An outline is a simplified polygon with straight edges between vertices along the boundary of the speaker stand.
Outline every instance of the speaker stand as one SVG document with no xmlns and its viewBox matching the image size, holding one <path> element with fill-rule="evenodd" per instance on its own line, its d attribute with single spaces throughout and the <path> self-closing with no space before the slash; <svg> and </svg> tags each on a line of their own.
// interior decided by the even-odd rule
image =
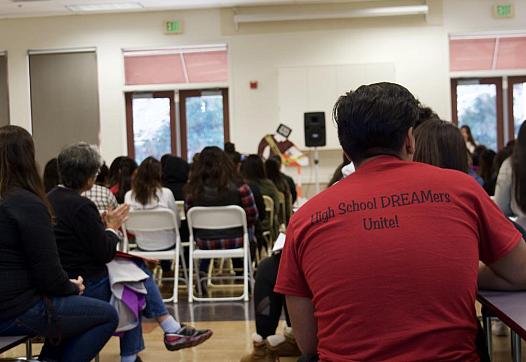
<svg viewBox="0 0 526 362">
<path fill-rule="evenodd" d="M 315 183 L 315 187 L 316 193 L 317 195 L 320 191 L 319 174 L 319 152 L 318 147 L 314 147 L 314 165 Z"/>
</svg>

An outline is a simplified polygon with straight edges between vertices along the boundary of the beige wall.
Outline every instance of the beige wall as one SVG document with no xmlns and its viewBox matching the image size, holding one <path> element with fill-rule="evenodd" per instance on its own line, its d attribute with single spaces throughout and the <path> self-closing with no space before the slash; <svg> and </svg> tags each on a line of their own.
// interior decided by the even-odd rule
<svg viewBox="0 0 526 362">
<path fill-rule="evenodd" d="M 491 15 L 492 0 L 444 0 L 431 0 L 432 13 L 427 22 L 423 17 L 390 19 L 357 19 L 279 23 L 243 26 L 237 31 L 233 25 L 231 10 L 210 10 L 165 12 L 134 14 L 77 16 L 5 20 L 0 20 L 0 46 L 9 52 L 10 113 L 12 122 L 30 128 L 30 106 L 27 49 L 39 49 L 97 47 L 100 115 L 101 125 L 101 150 L 107 161 L 126 152 L 125 110 L 123 92 L 132 89 L 124 86 L 123 65 L 120 49 L 131 47 L 151 47 L 196 44 L 227 43 L 229 47 L 230 77 L 231 138 L 242 152 L 254 152 L 261 137 L 266 133 L 273 132 L 279 123 L 288 121 L 278 119 L 277 68 L 287 66 L 377 63 L 394 63 L 396 81 L 406 86 L 426 104 L 432 107 L 445 119 L 450 119 L 448 33 L 461 31 L 526 30 L 520 19 L 526 18 L 526 1 L 516 1 L 516 19 L 495 21 Z M 168 19 L 182 19 L 185 23 L 184 35 L 168 36 L 163 34 L 162 22 Z M 331 157 L 327 162 L 321 176 L 327 178 L 340 159 Z M 259 81 L 259 90 L 249 90 L 250 80 Z M 297 132 L 293 132 L 292 139 L 300 143 Z M 334 127 L 329 119 L 327 127 Z"/>
<path fill-rule="evenodd" d="M 9 124 L 9 100 L 8 94 L 7 71 L 7 56 L 0 54 L 0 126 L 3 126 Z"/>
</svg>

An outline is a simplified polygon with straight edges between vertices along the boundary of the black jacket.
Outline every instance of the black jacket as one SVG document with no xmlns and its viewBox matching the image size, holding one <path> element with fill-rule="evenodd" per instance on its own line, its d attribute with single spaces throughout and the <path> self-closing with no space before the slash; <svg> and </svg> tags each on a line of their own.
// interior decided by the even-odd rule
<svg viewBox="0 0 526 362">
<path fill-rule="evenodd" d="M 107 270 L 105 264 L 112 260 L 116 253 L 116 246 L 120 239 L 115 233 L 106 230 L 96 206 L 93 202 L 74 191 L 63 187 L 56 187 L 47 195 L 54 210 L 56 218 L 54 229 L 61 262 L 70 278 L 76 278 L 81 275 L 85 280 L 94 279 L 107 275 Z"/>
<path fill-rule="evenodd" d="M 163 186 L 171 190 L 174 196 L 175 200 L 183 200 L 185 199 L 183 191 L 183 186 L 187 183 L 189 171 L 189 165 L 186 161 L 181 158 L 169 155 L 163 159 L 162 182 Z"/>
<path fill-rule="evenodd" d="M 32 193 L 22 189 L 12 189 L 0 203 L 0 321 L 16 317 L 24 312 L 35 304 L 41 296 L 64 296 L 78 294 L 78 289 L 69 280 L 68 276 L 61 266 L 49 213 L 46 207 L 38 197 Z"/>
</svg>

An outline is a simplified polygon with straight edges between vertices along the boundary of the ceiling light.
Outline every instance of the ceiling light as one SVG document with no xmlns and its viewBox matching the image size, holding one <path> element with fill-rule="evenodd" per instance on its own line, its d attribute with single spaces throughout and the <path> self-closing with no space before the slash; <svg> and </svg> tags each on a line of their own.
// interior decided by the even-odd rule
<svg viewBox="0 0 526 362">
<path fill-rule="evenodd" d="M 117 3 L 95 4 L 82 4 L 66 5 L 66 8 L 74 12 L 91 12 L 110 11 L 131 10 L 140 9 L 144 8 L 142 4 L 137 2 L 127 2 L 123 3 Z"/>
<path fill-rule="evenodd" d="M 390 16 L 419 15 L 424 15 L 428 13 L 428 5 L 411 5 L 409 6 L 375 7 L 371 8 L 347 10 L 348 11 L 337 11 L 294 13 L 247 14 L 239 14 L 234 16 L 235 23 L 267 22 L 276 21 L 318 20 L 321 19 L 334 19 L 357 18 L 379 17 Z"/>
</svg>

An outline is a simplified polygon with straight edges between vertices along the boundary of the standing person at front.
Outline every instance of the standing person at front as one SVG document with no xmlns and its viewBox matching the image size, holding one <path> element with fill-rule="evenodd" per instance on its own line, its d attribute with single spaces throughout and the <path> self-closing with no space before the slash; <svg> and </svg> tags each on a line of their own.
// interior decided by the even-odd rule
<svg viewBox="0 0 526 362">
<path fill-rule="evenodd" d="M 475 309 L 477 277 L 481 288 L 507 289 L 521 289 L 526 287 L 526 248 L 520 234 L 472 178 L 461 172 L 443 169 L 411 161 L 416 148 L 412 130 L 418 115 L 418 103 L 407 89 L 393 83 L 379 83 L 361 87 L 339 98 L 334 109 L 340 142 L 346 154 L 355 162 L 357 171 L 312 199 L 293 216 L 289 225 L 275 291 L 286 295 L 286 301 L 298 344 L 304 354 L 318 354 L 321 361 L 479 361 L 475 343 L 478 324 Z M 479 265 L 479 257 L 488 267 Z"/>
<path fill-rule="evenodd" d="M 0 128 L 0 237 L 0 336 L 20 335 L 41 336 L 47 337 L 40 355 L 40 361 L 88 362 L 101 350 L 117 327 L 118 317 L 114 308 L 107 303 L 95 299 L 78 296 L 84 291 L 83 278 L 79 278 L 70 280 L 61 266 L 51 222 L 51 209 L 45 196 L 43 184 L 38 175 L 35 159 L 33 140 L 27 131 L 14 125 Z"/>
</svg>

